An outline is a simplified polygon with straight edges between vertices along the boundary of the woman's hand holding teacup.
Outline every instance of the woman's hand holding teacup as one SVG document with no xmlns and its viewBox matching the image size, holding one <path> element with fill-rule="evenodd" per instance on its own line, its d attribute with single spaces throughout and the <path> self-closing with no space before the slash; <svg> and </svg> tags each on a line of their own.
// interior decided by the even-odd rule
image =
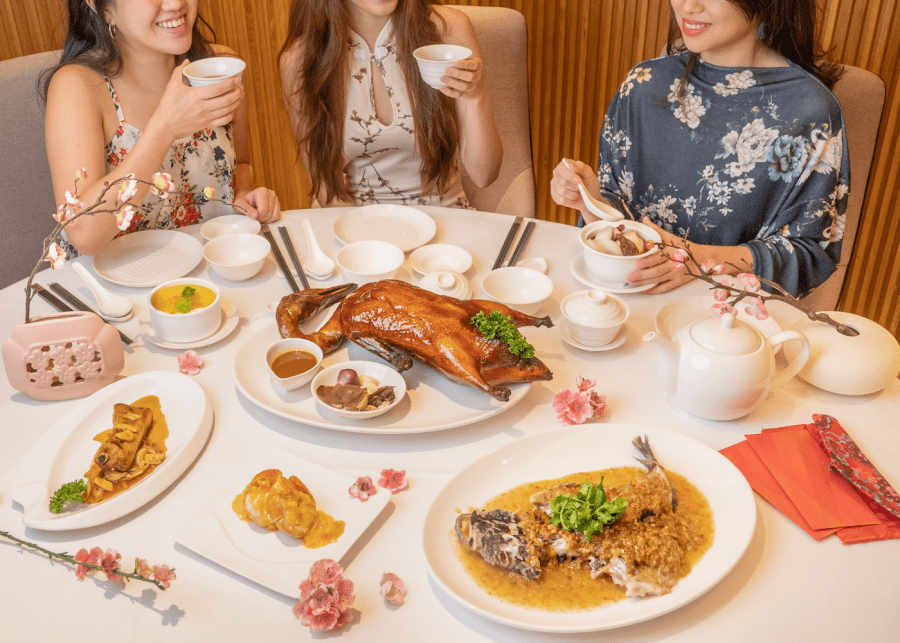
<svg viewBox="0 0 900 643">
<path fill-rule="evenodd" d="M 267 188 L 261 187 L 237 197 L 234 202 L 236 209 L 251 218 L 256 219 L 261 223 L 270 223 L 280 220 L 281 214 L 280 202 L 277 196 L 273 190 Z"/>
<path fill-rule="evenodd" d="M 441 78 L 442 86 L 439 91 L 452 98 L 477 99 L 484 93 L 483 61 L 478 58 L 468 58 L 456 62 L 453 66 L 447 67 L 444 74 Z"/>
<path fill-rule="evenodd" d="M 201 87 L 192 87 L 185 82 L 182 71 L 189 61 L 185 61 L 173 71 L 157 110 L 153 117 L 174 140 L 184 138 L 204 129 L 225 125 L 231 122 L 237 109 L 244 97 L 244 90 L 239 77 L 228 79 L 220 83 Z"/>
</svg>

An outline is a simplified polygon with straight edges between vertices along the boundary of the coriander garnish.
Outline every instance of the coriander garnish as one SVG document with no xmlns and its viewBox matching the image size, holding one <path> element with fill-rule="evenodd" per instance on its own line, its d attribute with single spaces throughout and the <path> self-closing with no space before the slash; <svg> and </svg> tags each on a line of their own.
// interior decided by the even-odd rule
<svg viewBox="0 0 900 643">
<path fill-rule="evenodd" d="M 604 525 L 608 525 L 618 520 L 627 508 L 628 502 L 626 498 L 620 496 L 609 500 L 603 487 L 601 478 L 600 484 L 582 483 L 576 496 L 560 495 L 552 499 L 550 503 L 551 510 L 550 519 L 553 524 L 571 532 L 582 532 L 588 540 L 595 533 L 602 533 Z"/>
</svg>

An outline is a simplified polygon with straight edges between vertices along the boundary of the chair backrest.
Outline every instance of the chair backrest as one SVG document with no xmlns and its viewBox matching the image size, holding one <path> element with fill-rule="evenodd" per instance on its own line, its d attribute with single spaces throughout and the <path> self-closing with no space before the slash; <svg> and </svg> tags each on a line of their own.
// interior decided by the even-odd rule
<svg viewBox="0 0 900 643">
<path fill-rule="evenodd" d="M 525 20 L 521 13 L 509 8 L 450 5 L 466 14 L 471 20 L 482 50 L 485 76 L 499 133 L 504 147 L 504 157 L 498 178 L 488 187 L 480 188 L 472 182 L 462 168 L 462 182 L 471 205 L 479 210 L 529 217 L 535 217 L 536 199 L 532 157 L 527 70 L 527 33 Z"/>
<path fill-rule="evenodd" d="M 880 77 L 869 71 L 851 66 L 845 66 L 843 75 L 833 88 L 833 92 L 841 104 L 850 162 L 850 175 L 851 183 L 846 210 L 840 261 L 836 270 L 826 281 L 811 292 L 803 301 L 815 310 L 824 311 L 837 309 L 857 234 L 860 216 L 864 205 L 869 177 L 885 100 L 885 83 Z"/>
<path fill-rule="evenodd" d="M 38 95 L 37 80 L 41 71 L 57 64 L 61 52 L 55 51 L 16 58 L 0 62 L 0 140 L 2 147 L 0 158 L 0 256 L 0 289 L 29 275 L 39 257 L 43 241 L 55 225 L 52 215 L 56 209 L 44 138 L 44 106 Z"/>
</svg>

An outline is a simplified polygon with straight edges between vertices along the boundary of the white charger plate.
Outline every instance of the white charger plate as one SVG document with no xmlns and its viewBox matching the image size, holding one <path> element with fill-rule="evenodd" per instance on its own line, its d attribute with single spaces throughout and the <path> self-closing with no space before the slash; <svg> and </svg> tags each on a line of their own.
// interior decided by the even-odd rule
<svg viewBox="0 0 900 643">
<path fill-rule="evenodd" d="M 229 335 L 236 328 L 240 318 L 237 306 L 227 298 L 221 297 L 222 321 L 219 327 L 213 334 L 201 339 L 189 342 L 174 342 L 165 340 L 156 335 L 149 319 L 142 319 L 140 323 L 141 335 L 149 342 L 159 347 L 168 349 L 183 350 L 204 347 L 220 341 Z"/>
<path fill-rule="evenodd" d="M 654 287 L 657 284 L 646 284 L 639 286 L 624 286 L 598 281 L 592 278 L 588 273 L 583 254 L 578 254 L 571 259 L 569 266 L 570 273 L 575 277 L 577 281 L 590 288 L 602 290 L 609 293 L 618 294 L 640 293 Z"/>
<path fill-rule="evenodd" d="M 402 374 L 407 384 L 407 396 L 384 415 L 364 420 L 354 420 L 337 416 L 319 407 L 308 386 L 289 392 L 278 390 L 271 382 L 265 360 L 266 348 L 280 338 L 275 322 L 269 319 L 236 352 L 233 365 L 233 375 L 237 389 L 254 404 L 281 417 L 308 425 L 346 432 L 386 434 L 403 434 L 432 432 L 470 424 L 495 416 L 511 408 L 526 396 L 531 384 L 510 385 L 511 395 L 507 402 L 498 401 L 479 389 L 453 382 L 436 371 L 416 361 L 411 369 Z M 347 341 L 341 348 L 325 358 L 322 367 L 349 360 L 381 361 L 375 355 Z"/>
<path fill-rule="evenodd" d="M 488 619 L 513 627 L 541 632 L 572 633 L 605 630 L 649 620 L 684 606 L 711 589 L 734 568 L 748 547 L 756 525 L 756 503 L 754 495 L 744 476 L 727 458 L 700 442 L 679 434 L 656 428 L 605 423 L 558 429 L 517 440 L 477 460 L 451 479 L 433 502 L 425 518 L 422 541 L 426 565 L 431 576 L 441 588 L 466 608 Z M 460 509 L 482 506 L 489 498 L 526 482 L 555 478 L 578 472 L 623 466 L 640 466 L 634 459 L 638 454 L 631 440 L 638 435 L 646 435 L 657 458 L 663 467 L 684 476 L 705 495 L 712 509 L 716 529 L 713 544 L 687 577 L 680 581 L 669 595 L 627 599 L 589 611 L 561 613 L 539 611 L 512 605 L 490 595 L 480 588 L 465 570 L 457 557 L 453 526 Z"/>
<path fill-rule="evenodd" d="M 147 503 L 174 483 L 199 455 L 212 429 L 213 413 L 211 402 L 202 387 L 191 378 L 180 373 L 148 372 L 122 379 L 105 387 L 88 397 L 57 421 L 44 435 L 20 465 L 10 496 L 25 509 L 23 521 L 26 527 L 52 531 L 59 531 L 97 526 L 124 516 Z M 82 478 L 90 466 L 99 445 L 92 438 L 112 426 L 113 404 L 118 403 L 130 404 L 139 398 L 156 394 L 169 428 L 166 459 L 152 473 L 127 490 L 107 500 L 72 511 L 55 514 L 49 511 L 49 500 L 63 484 Z"/>
<path fill-rule="evenodd" d="M 183 277 L 196 267 L 203 258 L 203 247 L 200 241 L 186 233 L 173 230 L 146 230 L 132 233 L 112 240 L 93 260 L 95 271 L 102 277 L 115 284 L 132 287 L 154 287 L 162 282 Z"/>
<path fill-rule="evenodd" d="M 348 491 L 356 479 L 323 467 L 299 457 L 270 446 L 262 446 L 233 466 L 227 481 L 199 506 L 190 518 L 178 527 L 175 533 L 175 541 L 229 570 L 272 590 L 294 598 L 299 596 L 299 582 L 306 578 L 313 563 L 323 558 L 339 561 L 362 535 L 390 501 L 390 490 L 381 488 L 364 503 L 350 496 Z M 244 490 L 256 474 L 266 469 L 280 469 L 285 477 L 296 476 L 308 487 L 316 501 L 317 508 L 346 523 L 344 532 L 335 543 L 313 549 L 306 548 L 300 540 L 280 531 L 270 532 L 255 524 L 241 521 L 230 507 L 234 498 Z"/>
<path fill-rule="evenodd" d="M 367 240 L 378 240 L 391 243 L 399 247 L 405 252 L 409 252 L 429 242 L 436 233 L 436 223 L 429 215 L 412 207 L 390 204 L 375 204 L 350 209 L 340 216 L 334 224 L 334 236 L 344 244 Z"/>
</svg>

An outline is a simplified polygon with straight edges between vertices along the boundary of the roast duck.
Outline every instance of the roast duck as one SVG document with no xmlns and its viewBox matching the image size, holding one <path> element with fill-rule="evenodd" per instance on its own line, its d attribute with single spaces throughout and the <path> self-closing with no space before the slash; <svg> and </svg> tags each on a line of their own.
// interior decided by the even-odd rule
<svg viewBox="0 0 900 643">
<path fill-rule="evenodd" d="M 337 349 L 346 338 L 387 361 L 400 372 L 411 369 L 414 357 L 454 381 L 477 387 L 499 400 L 508 401 L 511 389 L 503 385 L 552 379 L 552 373 L 539 358 L 521 358 L 511 352 L 506 344 L 498 339 L 487 339 L 471 321 L 477 313 L 497 311 L 510 317 L 515 326 L 553 326 L 549 316 L 541 318 L 529 316 L 496 302 L 483 300 L 464 301 L 434 293 L 398 280 L 385 280 L 360 286 L 353 284 L 301 291 L 284 297 L 277 307 L 276 319 L 281 337 L 300 337 L 314 342 L 327 354 Z M 309 334 L 303 333 L 298 326 L 318 311 L 340 301 L 338 308 L 319 331 Z"/>
</svg>

